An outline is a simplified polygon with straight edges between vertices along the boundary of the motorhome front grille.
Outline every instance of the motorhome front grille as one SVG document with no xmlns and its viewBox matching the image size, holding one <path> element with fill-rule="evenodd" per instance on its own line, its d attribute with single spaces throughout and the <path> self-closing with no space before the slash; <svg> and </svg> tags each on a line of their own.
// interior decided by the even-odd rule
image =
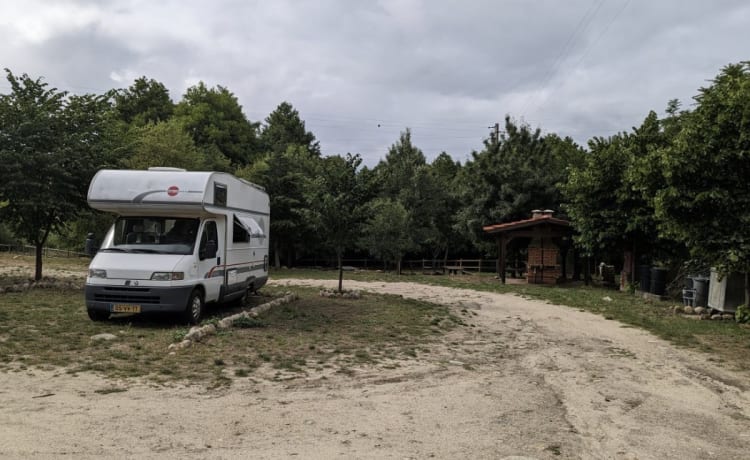
<svg viewBox="0 0 750 460">
<path fill-rule="evenodd" d="M 160 304 L 160 297 L 157 295 L 150 295 L 149 288 L 134 288 L 112 287 L 107 287 L 102 291 L 96 292 L 94 296 L 96 301 L 109 302 L 139 303 L 144 304 Z"/>
</svg>

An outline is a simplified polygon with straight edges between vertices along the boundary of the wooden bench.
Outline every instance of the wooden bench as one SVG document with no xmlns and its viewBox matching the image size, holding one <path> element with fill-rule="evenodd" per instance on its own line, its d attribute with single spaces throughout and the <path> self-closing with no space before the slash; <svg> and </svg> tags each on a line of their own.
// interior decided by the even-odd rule
<svg viewBox="0 0 750 460">
<path fill-rule="evenodd" d="M 458 274 L 463 272 L 463 268 L 460 266 L 445 266 L 445 270 L 447 271 L 449 275 L 452 274 Z"/>
</svg>

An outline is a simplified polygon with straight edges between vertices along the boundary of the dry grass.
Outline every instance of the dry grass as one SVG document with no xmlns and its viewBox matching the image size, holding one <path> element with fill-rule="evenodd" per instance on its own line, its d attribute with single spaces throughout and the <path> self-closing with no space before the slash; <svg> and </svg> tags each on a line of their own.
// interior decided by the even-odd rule
<svg viewBox="0 0 750 460">
<path fill-rule="evenodd" d="M 351 373 L 353 367 L 413 357 L 417 348 L 423 347 L 462 322 L 445 307 L 393 297 L 369 295 L 357 300 L 319 297 L 317 290 L 294 289 L 301 299 L 265 313 L 256 321 L 249 321 L 227 331 L 222 331 L 187 349 L 170 354 L 167 346 L 182 339 L 188 329 L 170 316 L 126 316 L 99 323 L 90 321 L 85 313 L 83 293 L 80 289 L 52 288 L 0 294 L 0 370 L 11 371 L 31 368 L 62 369 L 71 374 L 93 371 L 114 378 L 145 378 L 152 382 L 189 381 L 214 386 L 226 385 L 239 378 L 278 378 L 315 372 Z M 204 322 L 211 322 L 240 311 L 237 307 L 215 306 Z M 265 288 L 262 297 L 251 297 L 246 308 L 263 303 L 283 294 L 281 289 Z M 0 283 L 15 282 L 26 277 L 22 274 L 0 275 Z M 103 332 L 117 336 L 113 341 L 93 341 L 92 337 Z M 79 265 L 67 261 L 62 265 L 48 264 L 52 270 Z"/>
</svg>

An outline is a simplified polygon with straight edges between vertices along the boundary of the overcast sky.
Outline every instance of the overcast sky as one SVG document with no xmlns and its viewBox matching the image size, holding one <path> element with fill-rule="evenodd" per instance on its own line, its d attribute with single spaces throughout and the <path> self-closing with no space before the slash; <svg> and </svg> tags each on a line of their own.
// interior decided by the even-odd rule
<svg viewBox="0 0 750 460">
<path fill-rule="evenodd" d="M 639 124 L 651 109 L 662 115 L 669 99 L 677 98 L 688 108 L 694 95 L 727 64 L 750 59 L 750 3 L 745 0 L 525 0 L 481 1 L 405 0 L 225 1 L 159 0 L 78 1 L 0 0 L 0 67 L 42 78 L 53 86 L 79 94 L 129 86 L 140 75 L 166 84 L 174 101 L 179 101 L 186 88 L 200 81 L 226 87 L 237 96 L 249 120 L 262 121 L 282 100 L 292 103 L 319 140 L 324 154 L 361 153 L 367 165 L 375 165 L 404 128 L 411 127 L 414 142 L 430 160 L 444 150 L 463 163 L 472 150 L 480 150 L 492 124 L 502 121 L 506 114 L 549 132 L 572 137 L 583 146 L 592 136 L 608 136 Z M 10 90 L 6 80 L 0 81 L 0 93 Z"/>
</svg>

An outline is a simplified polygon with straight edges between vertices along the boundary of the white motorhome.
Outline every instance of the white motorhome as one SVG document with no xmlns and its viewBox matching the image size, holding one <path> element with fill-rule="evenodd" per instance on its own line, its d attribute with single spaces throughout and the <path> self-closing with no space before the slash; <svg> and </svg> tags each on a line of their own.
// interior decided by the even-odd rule
<svg viewBox="0 0 750 460">
<path fill-rule="evenodd" d="M 226 173 L 214 172 L 191 172 L 174 168 L 151 168 L 147 170 L 101 170 L 93 178 L 88 191 L 88 203 L 92 208 L 117 214 L 117 219 L 105 237 L 98 252 L 91 262 L 85 288 L 85 301 L 89 317 L 95 321 L 107 320 L 112 313 L 174 312 L 182 315 L 185 321 L 195 324 L 200 321 L 206 303 L 244 300 L 247 294 L 262 287 L 268 279 L 268 240 L 270 221 L 269 197 L 261 187 Z"/>
</svg>

